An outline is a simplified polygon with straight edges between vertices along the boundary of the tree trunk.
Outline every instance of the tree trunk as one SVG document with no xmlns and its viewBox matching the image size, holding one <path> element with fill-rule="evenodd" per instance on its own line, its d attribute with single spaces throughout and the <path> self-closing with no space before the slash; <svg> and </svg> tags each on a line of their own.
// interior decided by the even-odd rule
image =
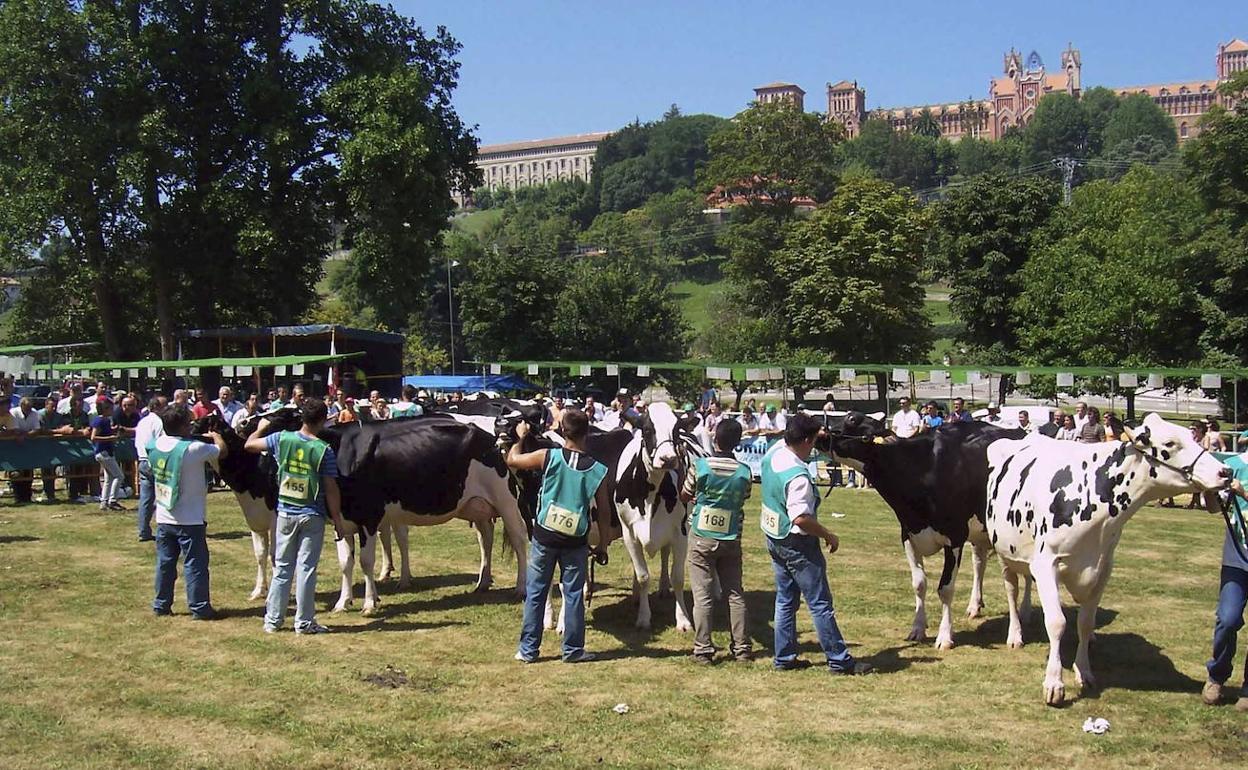
<svg viewBox="0 0 1248 770">
<path fill-rule="evenodd" d="M 733 411 L 740 411 L 742 398 L 748 387 L 748 383 L 739 383 L 734 381 L 732 384 L 733 389 L 735 393 L 735 399 Z"/>
<path fill-rule="evenodd" d="M 1135 389 L 1131 388 L 1125 392 L 1126 410 L 1126 414 L 1124 418 L 1124 422 L 1133 422 L 1135 419 Z"/>
<path fill-rule="evenodd" d="M 117 299 L 106 263 L 107 252 L 102 235 L 97 228 L 85 233 L 86 255 L 94 274 L 92 281 L 92 289 L 96 302 L 99 321 L 107 357 L 116 360 L 124 360 L 125 346 L 123 341 L 120 316 Z"/>
<path fill-rule="evenodd" d="M 889 390 L 889 381 L 887 372 L 875 372 L 873 375 L 875 379 L 878 393 L 882 406 L 883 410 L 886 414 L 889 410 L 889 404 L 888 400 Z"/>
<path fill-rule="evenodd" d="M 1013 376 L 1002 374 L 999 379 L 998 386 L 998 396 L 997 403 L 1004 406 L 1007 395 L 1011 392 L 1013 384 Z"/>
</svg>

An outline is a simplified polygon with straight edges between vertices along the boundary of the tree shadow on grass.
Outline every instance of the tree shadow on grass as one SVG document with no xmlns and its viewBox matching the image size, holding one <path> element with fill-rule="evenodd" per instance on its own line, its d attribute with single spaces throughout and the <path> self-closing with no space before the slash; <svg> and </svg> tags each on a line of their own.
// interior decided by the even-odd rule
<svg viewBox="0 0 1248 770">
<path fill-rule="evenodd" d="M 214 540 L 233 540 L 249 538 L 251 531 L 244 531 L 235 530 L 231 531 L 225 531 L 206 534 L 207 539 Z"/>
<path fill-rule="evenodd" d="M 0 537 L 0 544 L 22 543 L 33 542 L 40 542 L 43 538 L 27 535 L 5 535 Z"/>
</svg>

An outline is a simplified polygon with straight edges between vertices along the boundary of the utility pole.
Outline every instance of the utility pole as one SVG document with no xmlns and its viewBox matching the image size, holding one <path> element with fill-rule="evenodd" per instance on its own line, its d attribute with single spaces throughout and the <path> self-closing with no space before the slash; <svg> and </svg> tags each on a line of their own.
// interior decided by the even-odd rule
<svg viewBox="0 0 1248 770">
<path fill-rule="evenodd" d="M 1063 202 L 1068 205 L 1071 201 L 1074 171 L 1078 164 L 1074 158 L 1067 157 L 1053 159 L 1053 164 L 1062 171 L 1063 183 Z"/>
<path fill-rule="evenodd" d="M 454 328 L 452 277 L 451 271 L 452 265 L 452 261 L 448 254 L 446 263 L 447 267 L 448 318 L 448 325 L 450 345 L 450 354 L 452 375 L 456 375 Z"/>
</svg>

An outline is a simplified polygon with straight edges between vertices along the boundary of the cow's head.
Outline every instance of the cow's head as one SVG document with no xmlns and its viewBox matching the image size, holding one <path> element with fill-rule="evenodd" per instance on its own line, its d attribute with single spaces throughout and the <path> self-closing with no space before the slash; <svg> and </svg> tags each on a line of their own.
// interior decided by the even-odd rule
<svg viewBox="0 0 1248 770">
<path fill-rule="evenodd" d="M 676 414 L 667 403 L 657 402 L 650 405 L 644 413 L 634 418 L 627 418 L 641 434 L 643 447 L 650 466 L 656 470 L 678 469 L 684 461 L 686 444 L 683 438 L 688 432 L 688 420 Z"/>
<path fill-rule="evenodd" d="M 895 441 L 896 437 L 882 420 L 859 412 L 850 411 L 843 416 L 829 417 L 827 434 L 821 433 L 816 442 L 816 449 L 831 455 L 839 462 L 860 472 L 875 444 Z"/>
<path fill-rule="evenodd" d="M 1194 439 L 1189 429 L 1167 422 L 1155 413 L 1149 413 L 1139 428 L 1128 432 L 1131 446 L 1141 453 L 1151 467 L 1150 473 L 1156 480 L 1156 485 L 1169 492 L 1203 491 L 1217 489 L 1228 485 L 1230 480 L 1226 467 Z"/>
</svg>

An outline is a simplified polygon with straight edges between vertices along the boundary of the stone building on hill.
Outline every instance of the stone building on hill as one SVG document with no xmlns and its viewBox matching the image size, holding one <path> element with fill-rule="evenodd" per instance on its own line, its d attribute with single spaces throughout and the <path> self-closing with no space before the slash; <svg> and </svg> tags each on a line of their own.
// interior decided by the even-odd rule
<svg viewBox="0 0 1248 770">
<path fill-rule="evenodd" d="M 598 146 L 611 132 L 599 132 L 546 139 L 480 146 L 476 163 L 483 173 L 483 186 L 491 190 L 502 188 L 515 189 L 520 187 L 541 185 L 551 181 L 581 179 L 587 181 L 592 177 L 594 157 Z"/>
</svg>

